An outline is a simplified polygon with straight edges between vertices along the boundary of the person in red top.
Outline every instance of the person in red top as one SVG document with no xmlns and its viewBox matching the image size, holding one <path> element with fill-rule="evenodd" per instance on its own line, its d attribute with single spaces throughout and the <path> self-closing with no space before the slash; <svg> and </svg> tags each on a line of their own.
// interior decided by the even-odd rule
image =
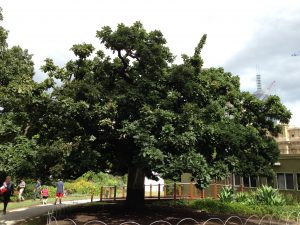
<svg viewBox="0 0 300 225">
<path fill-rule="evenodd" d="M 10 197 L 13 195 L 14 191 L 14 186 L 11 181 L 11 177 L 9 176 L 7 176 L 4 183 L 3 182 L 3 186 L 0 188 L 1 190 L 1 192 L 3 196 L 3 201 L 4 205 L 3 212 L 4 216 L 6 214 L 6 210 L 9 202 L 10 201 Z"/>
<path fill-rule="evenodd" d="M 43 205 L 46 205 L 48 200 L 49 194 L 48 187 L 46 186 L 42 189 L 41 194 L 43 201 Z"/>
</svg>

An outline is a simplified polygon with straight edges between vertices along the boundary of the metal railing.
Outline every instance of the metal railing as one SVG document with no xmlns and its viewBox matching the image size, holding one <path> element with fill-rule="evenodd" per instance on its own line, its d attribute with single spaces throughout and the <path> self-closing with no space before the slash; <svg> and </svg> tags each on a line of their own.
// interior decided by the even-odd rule
<svg viewBox="0 0 300 225">
<path fill-rule="evenodd" d="M 252 215 L 248 217 L 242 217 L 237 215 L 233 215 L 228 217 L 212 217 L 206 220 L 202 221 L 198 221 L 192 218 L 184 218 L 177 222 L 172 224 L 177 225 L 189 224 L 204 225 L 210 224 L 229 225 L 233 224 L 240 225 L 249 225 L 253 224 L 260 225 L 269 224 L 269 225 L 273 224 L 292 225 L 300 225 L 300 212 L 296 211 L 291 211 L 293 212 L 289 212 L 285 215 L 282 214 L 279 218 L 274 214 L 272 215 L 267 214 L 263 216 Z M 83 224 L 83 223 L 71 218 L 59 219 L 51 213 L 48 213 L 46 225 L 58 225 L 59 222 L 68 223 L 68 224 L 77 225 L 77 223 Z M 107 225 L 110 224 L 101 220 L 91 220 L 84 223 L 84 225 L 95 224 Z M 171 221 L 161 220 L 156 220 L 148 225 L 161 224 L 172 225 Z M 131 220 L 129 221 L 120 223 L 120 225 L 131 224 L 136 225 L 140 225 L 140 223 Z"/>
</svg>

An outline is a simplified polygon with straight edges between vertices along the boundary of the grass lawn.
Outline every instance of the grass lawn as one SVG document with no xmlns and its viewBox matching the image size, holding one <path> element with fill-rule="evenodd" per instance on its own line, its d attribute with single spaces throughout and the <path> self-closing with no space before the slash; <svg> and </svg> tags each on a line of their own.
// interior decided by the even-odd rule
<svg viewBox="0 0 300 225">
<path fill-rule="evenodd" d="M 29 199 L 31 200 L 27 200 L 20 202 L 10 202 L 8 206 L 8 210 L 10 210 L 15 209 L 28 207 L 37 205 L 41 205 L 43 203 L 39 200 L 35 200 Z M 90 196 L 84 195 L 69 195 L 71 196 L 64 197 L 63 200 L 64 201 L 81 200 L 90 199 Z M 48 200 L 48 204 L 54 204 L 55 200 L 55 198 L 49 198 Z"/>
</svg>

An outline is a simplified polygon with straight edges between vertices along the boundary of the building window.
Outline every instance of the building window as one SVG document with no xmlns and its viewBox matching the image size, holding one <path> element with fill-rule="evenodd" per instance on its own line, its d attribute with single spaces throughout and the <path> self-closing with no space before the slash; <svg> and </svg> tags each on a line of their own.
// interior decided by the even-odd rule
<svg viewBox="0 0 300 225">
<path fill-rule="evenodd" d="M 240 186 L 241 184 L 241 178 L 240 176 L 235 174 L 231 174 L 226 180 L 225 178 L 225 184 L 228 185 L 232 186 L 232 185 L 236 186 Z"/>
<path fill-rule="evenodd" d="M 249 176 L 251 177 L 244 177 L 243 179 L 245 188 L 246 187 L 257 187 L 258 182 L 258 178 L 253 176 Z"/>
<path fill-rule="evenodd" d="M 300 192 L 300 174 L 298 172 L 297 177 L 297 190 L 299 190 Z"/>
<path fill-rule="evenodd" d="M 268 186 L 267 177 L 263 176 L 259 176 L 261 177 L 258 177 L 259 182 L 259 186 L 266 185 Z"/>
<path fill-rule="evenodd" d="M 241 183 L 241 177 L 237 175 L 235 175 L 235 186 L 239 186 Z"/>
<path fill-rule="evenodd" d="M 285 189 L 285 178 L 283 173 L 278 173 L 277 176 L 277 181 L 278 189 Z"/>
<path fill-rule="evenodd" d="M 257 187 L 257 185 L 258 181 L 256 180 L 258 180 L 257 177 L 255 177 L 251 176 L 250 179 L 250 183 L 251 187 Z"/>
<path fill-rule="evenodd" d="M 245 187 L 250 187 L 250 182 L 249 177 L 243 177 L 243 182 Z"/>
<path fill-rule="evenodd" d="M 294 181 L 293 174 L 291 173 L 278 173 L 277 176 L 277 185 L 278 189 L 288 189 L 293 190 L 294 188 Z"/>
<path fill-rule="evenodd" d="M 267 185 L 274 188 L 275 186 L 275 184 L 274 177 L 267 177 Z"/>
<path fill-rule="evenodd" d="M 294 183 L 293 174 L 285 174 L 286 178 L 286 189 L 294 189 Z"/>
</svg>

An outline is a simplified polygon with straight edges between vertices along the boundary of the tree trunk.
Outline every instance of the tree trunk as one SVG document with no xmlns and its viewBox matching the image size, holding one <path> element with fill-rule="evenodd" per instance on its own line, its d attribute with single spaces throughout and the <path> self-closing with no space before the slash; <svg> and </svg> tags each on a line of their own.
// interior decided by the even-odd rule
<svg viewBox="0 0 300 225">
<path fill-rule="evenodd" d="M 126 201 L 126 206 L 131 209 L 138 209 L 143 208 L 144 204 L 144 189 L 145 191 L 144 183 L 145 175 L 143 169 L 134 167 L 130 168 L 129 167 L 128 174 L 127 192 Z"/>
</svg>

